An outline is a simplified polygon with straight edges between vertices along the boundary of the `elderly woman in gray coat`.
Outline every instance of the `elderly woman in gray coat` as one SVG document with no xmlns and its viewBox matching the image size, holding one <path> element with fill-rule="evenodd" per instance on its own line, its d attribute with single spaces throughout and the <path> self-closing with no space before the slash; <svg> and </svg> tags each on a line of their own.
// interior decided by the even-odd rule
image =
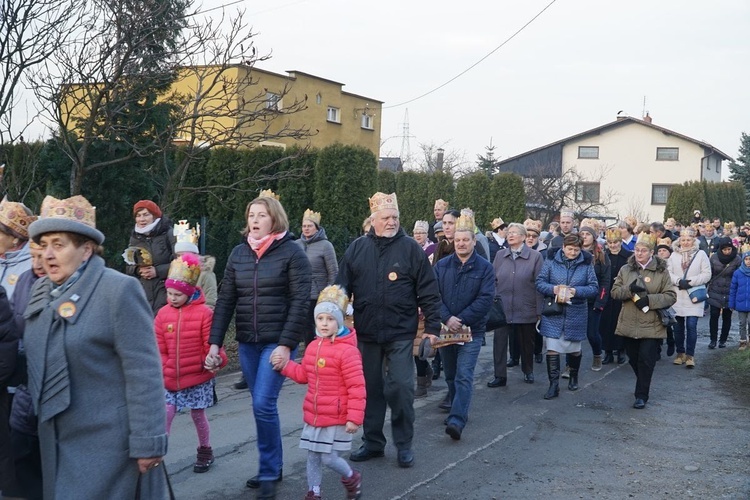
<svg viewBox="0 0 750 500">
<path fill-rule="evenodd" d="M 334 283 L 338 273 L 338 265 L 333 245 L 328 241 L 324 227 L 320 227 L 321 214 L 308 209 L 303 213 L 302 228 L 302 235 L 296 242 L 304 251 L 310 262 L 312 272 L 311 276 L 312 280 L 308 318 L 308 322 L 305 332 L 305 345 L 309 344 L 315 337 L 314 310 L 318 296 L 323 288 Z"/>
<path fill-rule="evenodd" d="M 143 474 L 141 498 L 164 498 L 166 477 L 158 467 L 167 451 L 163 379 L 153 326 L 152 313 L 142 288 L 136 279 L 106 268 L 104 260 L 95 253 L 105 237 L 95 226 L 94 208 L 80 195 L 62 201 L 49 196 L 43 201 L 40 219 L 30 225 L 30 237 L 42 247 L 43 264 L 47 275 L 35 282 L 26 312 L 25 344 L 28 364 L 28 387 L 38 416 L 45 499 L 135 499 L 139 474 Z"/>
</svg>

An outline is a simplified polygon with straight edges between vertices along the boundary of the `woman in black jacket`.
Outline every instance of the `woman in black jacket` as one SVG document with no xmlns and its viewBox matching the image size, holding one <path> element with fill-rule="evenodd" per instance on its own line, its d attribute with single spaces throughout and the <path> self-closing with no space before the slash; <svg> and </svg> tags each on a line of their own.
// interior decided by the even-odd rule
<svg viewBox="0 0 750 500">
<path fill-rule="evenodd" d="M 206 362 L 206 369 L 218 369 L 217 357 L 232 316 L 236 314 L 235 320 L 241 367 L 251 393 L 258 438 L 257 444 L 260 454 L 258 475 L 247 481 L 247 487 L 261 489 L 257 498 L 275 499 L 275 483 L 281 479 L 283 462 L 281 432 L 277 402 L 284 378 L 271 364 L 272 357 L 277 360 L 276 365 L 283 365 L 292 356 L 305 331 L 311 286 L 311 266 L 305 253 L 294 241 L 289 232 L 288 218 L 282 206 L 272 192 L 265 191 L 247 205 L 245 216 L 247 225 L 243 233 L 247 240 L 235 247 L 229 256 L 215 309 L 209 342 L 210 347 Z"/>
<path fill-rule="evenodd" d="M 599 371 L 602 367 L 602 338 L 600 334 L 600 325 L 602 312 L 609 296 L 612 281 L 611 276 L 611 263 L 608 256 L 599 246 L 597 241 L 598 231 L 589 225 L 585 225 L 578 231 L 583 239 L 583 249 L 592 254 L 595 271 L 599 287 L 598 295 L 594 298 L 588 300 L 589 311 L 587 329 L 587 337 L 593 353 L 592 370 Z"/>
<path fill-rule="evenodd" d="M 155 315 L 162 306 L 166 305 L 166 290 L 164 285 L 166 280 L 170 264 L 174 258 L 174 248 L 175 240 L 171 221 L 162 212 L 156 203 L 149 200 L 140 200 L 133 206 L 133 215 L 135 219 L 135 225 L 130 238 L 130 246 L 142 249 L 141 256 L 148 255 L 146 263 L 138 261 L 138 265 L 128 265 L 125 273 L 138 278 Z"/>
<path fill-rule="evenodd" d="M 710 258 L 712 277 L 708 287 L 708 303 L 710 307 L 709 329 L 710 335 L 709 349 L 715 349 L 718 339 L 720 348 L 725 348 L 731 326 L 732 316 L 732 311 L 729 307 L 729 295 L 733 273 L 740 267 L 741 259 L 738 255 L 737 248 L 733 246 L 731 238 L 723 237 L 718 239 L 717 245 L 718 249 Z M 718 337 L 718 326 L 720 314 L 722 319 L 721 337 Z"/>
<path fill-rule="evenodd" d="M 603 365 L 610 364 L 616 359 L 618 364 L 622 364 L 627 361 L 623 344 L 622 337 L 615 336 L 615 331 L 622 306 L 622 301 L 614 301 L 611 297 L 607 297 L 607 301 L 601 315 L 600 326 L 600 332 L 602 339 L 602 347 L 605 354 L 602 360 Z M 622 246 L 621 232 L 617 227 L 606 230 L 606 237 L 607 247 L 606 254 L 610 261 L 610 283 L 614 283 L 614 279 L 633 253 Z"/>
</svg>

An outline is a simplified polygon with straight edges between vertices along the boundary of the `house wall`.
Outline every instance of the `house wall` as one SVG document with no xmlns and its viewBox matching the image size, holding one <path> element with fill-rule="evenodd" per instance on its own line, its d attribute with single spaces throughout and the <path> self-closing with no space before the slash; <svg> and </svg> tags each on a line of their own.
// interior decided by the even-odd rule
<svg viewBox="0 0 750 500">
<path fill-rule="evenodd" d="M 650 221 L 664 221 L 664 205 L 652 205 L 652 184 L 681 184 L 687 181 L 698 180 L 721 181 L 721 172 L 716 172 L 715 161 L 710 163 L 711 169 L 701 169 L 701 160 L 705 154 L 704 148 L 691 142 L 636 123 L 627 123 L 590 136 L 566 143 L 563 149 L 563 170 L 574 168 L 587 179 L 600 179 L 600 199 L 605 202 L 608 192 L 612 193 L 613 202 L 609 203 L 606 210 L 608 214 L 615 214 L 620 218 L 633 214 L 641 215 Z M 679 147 L 679 161 L 656 161 L 657 147 Z M 599 159 L 578 159 L 578 146 L 599 146 Z"/>
</svg>

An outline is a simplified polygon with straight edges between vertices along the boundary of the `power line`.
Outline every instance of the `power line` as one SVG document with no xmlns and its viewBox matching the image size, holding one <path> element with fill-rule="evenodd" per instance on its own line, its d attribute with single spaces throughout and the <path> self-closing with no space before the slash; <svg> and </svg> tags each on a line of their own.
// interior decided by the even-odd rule
<svg viewBox="0 0 750 500">
<path fill-rule="evenodd" d="M 452 78 L 435 88 L 409 100 L 396 104 L 388 106 L 383 106 L 382 109 L 388 109 L 402 106 L 413 102 L 433 93 L 446 86 L 465 74 L 488 58 L 513 39 L 538 18 L 558 0 L 552 0 L 547 5 L 509 37 L 487 54 L 476 62 Z"/>
</svg>

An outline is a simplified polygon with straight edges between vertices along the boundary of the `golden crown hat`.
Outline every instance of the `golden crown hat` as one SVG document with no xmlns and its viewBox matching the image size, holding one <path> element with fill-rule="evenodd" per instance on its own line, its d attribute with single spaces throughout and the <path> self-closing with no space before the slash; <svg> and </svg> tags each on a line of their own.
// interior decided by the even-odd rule
<svg viewBox="0 0 750 500">
<path fill-rule="evenodd" d="M 727 231 L 731 231 L 736 227 L 734 222 L 727 222 L 725 223 L 724 224 L 724 230 Z"/>
<path fill-rule="evenodd" d="M 274 199 L 278 201 L 280 201 L 280 196 L 273 192 L 272 190 L 268 189 L 263 189 L 265 190 L 261 190 L 258 196 L 259 197 L 273 198 Z"/>
<path fill-rule="evenodd" d="M 319 295 L 316 304 L 319 304 L 323 302 L 329 302 L 335 304 L 342 312 L 345 316 L 349 300 L 346 291 L 338 285 L 331 285 L 324 288 Z"/>
<path fill-rule="evenodd" d="M 181 220 L 176 224 L 174 224 L 173 233 L 178 243 L 190 243 L 196 245 L 198 244 L 200 233 L 200 225 L 196 224 L 195 228 L 191 229 L 187 220 Z"/>
<path fill-rule="evenodd" d="M 491 226 L 492 230 L 495 230 L 505 224 L 502 218 L 498 217 L 491 222 Z"/>
<path fill-rule="evenodd" d="M 587 218 L 583 220 L 582 220 L 580 224 L 580 227 L 589 227 L 591 228 L 598 233 L 600 228 L 600 221 L 597 219 L 591 218 Z"/>
<path fill-rule="evenodd" d="M 386 194 L 381 192 L 377 192 L 369 199 L 369 203 L 370 209 L 372 214 L 384 209 L 391 209 L 398 210 L 398 206 L 397 197 L 396 193 Z"/>
<path fill-rule="evenodd" d="M 532 231 L 537 233 L 538 236 L 541 232 L 542 224 L 543 223 L 539 220 L 530 219 L 530 218 L 525 220 L 523 224 L 528 233 L 528 231 Z"/>
<path fill-rule="evenodd" d="M 198 281 L 200 275 L 201 269 L 199 256 L 192 254 L 185 254 L 173 260 L 170 265 L 167 279 L 186 283 L 194 288 Z"/>
<path fill-rule="evenodd" d="M 460 211 L 460 215 L 466 215 L 472 217 L 472 218 L 475 217 L 475 214 L 473 210 L 467 207 L 466 208 L 462 208 Z"/>
<path fill-rule="evenodd" d="M 413 232 L 422 232 L 427 233 L 429 229 L 429 223 L 426 221 L 421 220 L 417 220 L 414 225 Z"/>
<path fill-rule="evenodd" d="M 3 201 L 0 205 L 0 222 L 18 235 L 28 239 L 28 226 L 38 218 L 36 216 L 27 214 L 25 205 L 17 202 Z"/>
<path fill-rule="evenodd" d="M 470 231 L 473 233 L 475 230 L 475 224 L 473 216 L 466 214 L 461 214 L 457 220 L 456 219 L 455 230 L 456 232 L 461 231 Z"/>
<path fill-rule="evenodd" d="M 122 255 L 123 258 L 127 265 L 144 266 L 153 266 L 153 260 L 152 256 L 148 250 L 142 247 L 132 246 L 126 248 Z"/>
<path fill-rule="evenodd" d="M 670 248 L 671 250 L 672 246 L 672 240 L 668 237 L 664 238 L 657 239 L 656 245 L 657 247 L 662 246 L 666 246 Z"/>
<path fill-rule="evenodd" d="M 634 216 L 631 215 L 627 216 L 623 219 L 631 228 L 631 229 L 635 229 L 638 224 L 638 221 Z"/>
<path fill-rule="evenodd" d="M 575 215 L 573 211 L 569 210 L 561 210 L 559 216 L 561 217 L 559 218 L 566 217 L 575 218 Z"/>
<path fill-rule="evenodd" d="M 665 224 L 671 223 L 672 225 L 676 224 L 676 219 L 672 217 L 669 217 L 665 222 Z"/>
<path fill-rule="evenodd" d="M 310 209 L 306 209 L 303 215 L 302 219 L 303 221 L 308 220 L 312 222 L 317 226 L 320 226 L 321 217 L 321 213 L 319 212 L 315 212 Z"/>
<path fill-rule="evenodd" d="M 608 228 L 606 231 L 605 235 L 606 241 L 610 242 L 614 242 L 621 241 L 622 239 L 621 232 L 619 228 L 614 227 L 612 228 Z"/>
<path fill-rule="evenodd" d="M 434 207 L 435 208 L 441 209 L 443 210 L 447 210 L 449 206 L 449 202 L 442 199 L 437 199 L 439 200 L 435 200 Z"/>
<path fill-rule="evenodd" d="M 638 234 L 637 237 L 636 245 L 646 246 L 651 249 L 654 249 L 656 242 L 656 236 L 644 231 Z"/>
<path fill-rule="evenodd" d="M 747 253 L 745 252 L 750 252 L 750 243 L 745 243 L 741 245 L 740 249 L 742 254 Z"/>
</svg>

